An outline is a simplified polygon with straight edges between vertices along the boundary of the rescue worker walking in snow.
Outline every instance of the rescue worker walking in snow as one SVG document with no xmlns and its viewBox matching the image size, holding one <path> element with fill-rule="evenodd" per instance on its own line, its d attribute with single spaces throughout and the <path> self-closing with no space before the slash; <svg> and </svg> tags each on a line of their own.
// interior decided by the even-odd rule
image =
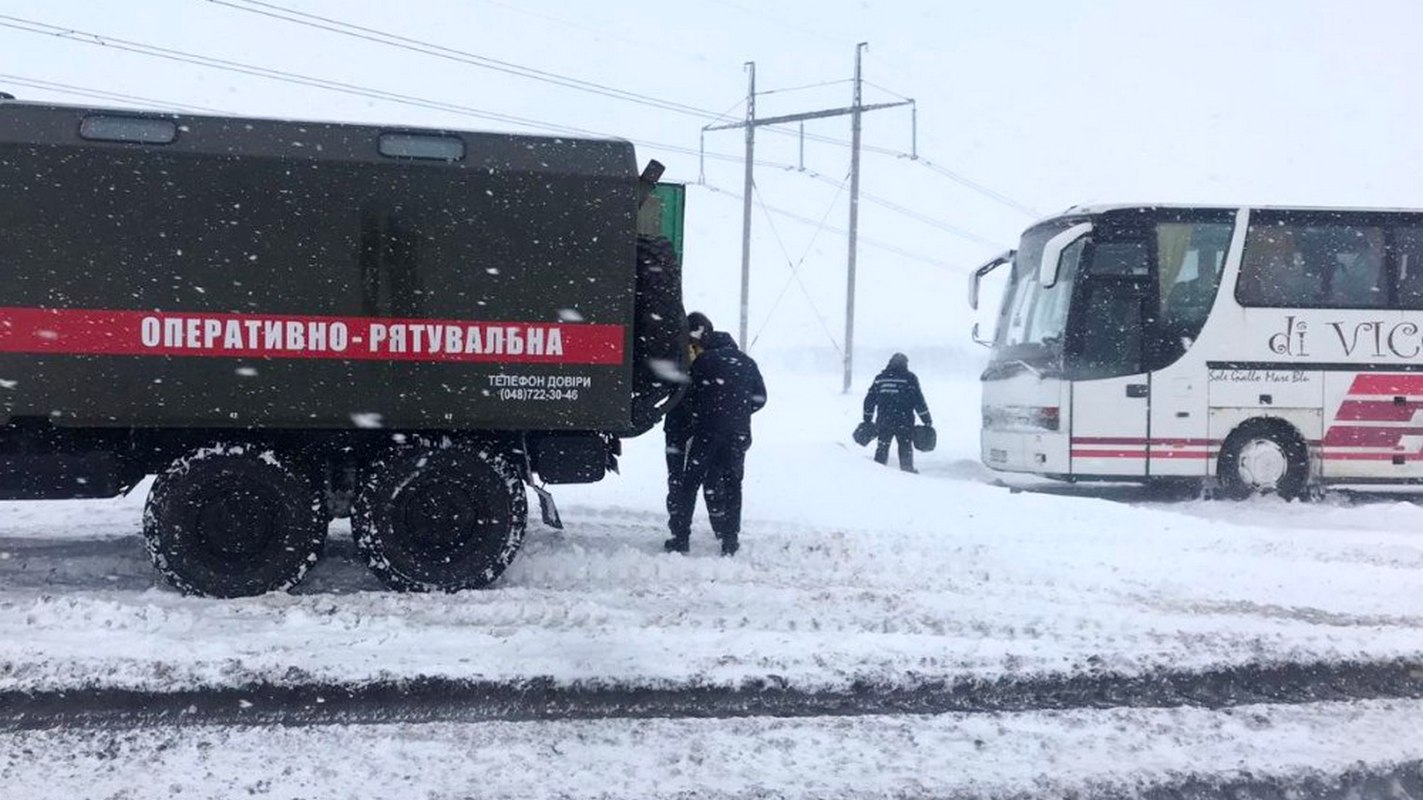
<svg viewBox="0 0 1423 800">
<path fill-rule="evenodd" d="M 881 464 L 887 463 L 891 441 L 897 441 L 900 470 L 914 473 L 912 436 L 916 412 L 924 425 L 931 426 L 932 420 L 917 377 L 908 367 L 908 357 L 901 353 L 895 353 L 890 359 L 886 368 L 877 375 L 870 387 L 863 404 L 863 422 L 875 424 L 878 439 L 874 459 Z"/>
<path fill-rule="evenodd" d="M 671 536 L 663 546 L 667 552 L 688 553 L 690 528 L 699 489 L 705 488 L 708 515 L 724 556 L 734 555 L 739 548 L 744 460 L 752 441 L 750 416 L 766 404 L 766 387 L 754 359 L 739 350 L 730 334 L 714 330 L 705 316 L 694 312 L 689 318 L 695 356 L 690 372 L 690 386 L 667 422 L 669 478 L 668 511 Z M 679 452 L 680 462 L 673 462 Z"/>
</svg>

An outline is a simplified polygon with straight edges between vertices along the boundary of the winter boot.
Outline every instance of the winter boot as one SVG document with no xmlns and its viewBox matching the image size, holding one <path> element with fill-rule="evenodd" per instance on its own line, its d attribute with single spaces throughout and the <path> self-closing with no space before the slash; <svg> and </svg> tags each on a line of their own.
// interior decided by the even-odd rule
<svg viewBox="0 0 1423 800">
<path fill-rule="evenodd" d="M 721 554 L 724 556 L 731 556 L 735 555 L 739 548 L 739 533 L 728 533 L 720 536 L 721 546 Z"/>
<path fill-rule="evenodd" d="M 677 536 L 675 535 L 664 542 L 664 551 L 668 553 L 676 553 L 687 554 L 689 551 L 689 536 Z"/>
</svg>

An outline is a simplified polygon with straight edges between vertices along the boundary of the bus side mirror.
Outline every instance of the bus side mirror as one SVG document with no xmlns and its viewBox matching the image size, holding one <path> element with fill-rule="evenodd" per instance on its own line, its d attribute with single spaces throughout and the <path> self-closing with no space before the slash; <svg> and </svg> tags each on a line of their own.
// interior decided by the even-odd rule
<svg viewBox="0 0 1423 800">
<path fill-rule="evenodd" d="M 1050 288 L 1056 284 L 1059 272 L 1061 257 L 1064 250 L 1079 239 L 1088 234 L 1094 229 L 1090 222 L 1084 222 L 1073 226 L 1052 237 L 1045 245 L 1041 263 L 1039 267 L 1039 283 L 1044 288 Z"/>
<path fill-rule="evenodd" d="M 992 342 L 980 337 L 980 324 L 975 321 L 971 332 L 971 336 L 974 342 L 979 345 L 985 347 L 992 347 Z"/>
<path fill-rule="evenodd" d="M 977 310 L 979 303 L 979 290 L 982 278 L 998 267 L 1013 260 L 1016 250 L 1007 250 L 977 268 L 970 276 L 969 289 L 969 305 L 971 309 Z"/>
</svg>

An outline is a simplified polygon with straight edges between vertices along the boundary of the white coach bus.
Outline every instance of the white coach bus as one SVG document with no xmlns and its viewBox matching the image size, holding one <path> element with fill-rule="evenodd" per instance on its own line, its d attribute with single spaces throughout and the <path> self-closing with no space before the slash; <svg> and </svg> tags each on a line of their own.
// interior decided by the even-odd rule
<svg viewBox="0 0 1423 800">
<path fill-rule="evenodd" d="M 1028 228 L 1017 248 L 981 266 L 972 277 L 969 300 L 976 309 L 980 280 L 1004 263 L 1011 267 L 983 380 L 982 460 L 992 469 L 1072 480 L 1196 479 L 1213 482 L 1229 496 L 1265 492 L 1294 497 L 1327 483 L 1423 483 L 1423 211 L 1292 208 L 1105 206 L 1074 209 Z"/>
</svg>

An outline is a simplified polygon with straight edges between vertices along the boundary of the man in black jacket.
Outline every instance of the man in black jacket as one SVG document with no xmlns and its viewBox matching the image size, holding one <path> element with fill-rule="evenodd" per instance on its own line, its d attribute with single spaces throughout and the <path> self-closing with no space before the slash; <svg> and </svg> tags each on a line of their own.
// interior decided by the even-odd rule
<svg viewBox="0 0 1423 800">
<path fill-rule="evenodd" d="M 739 548 L 744 457 L 752 442 L 750 416 L 766 404 L 766 387 L 754 359 L 739 350 L 730 334 L 713 330 L 705 317 L 696 313 L 688 319 L 693 332 L 694 359 L 690 373 L 690 384 L 678 407 L 668 417 L 665 428 L 668 439 L 669 485 L 668 506 L 671 537 L 664 546 L 668 552 L 686 553 L 689 549 L 690 528 L 698 490 L 705 486 L 708 515 L 724 555 L 733 555 Z M 699 320 L 706 324 L 698 336 Z"/>
<path fill-rule="evenodd" d="M 875 422 L 875 413 L 878 408 L 877 432 L 878 438 L 874 460 L 881 464 L 887 463 L 891 440 L 897 441 L 900 469 L 914 474 L 912 438 L 914 419 L 916 412 L 925 425 L 933 424 L 916 375 L 908 370 L 908 357 L 901 353 L 895 353 L 873 382 L 865 398 L 863 406 L 864 422 L 869 423 Z"/>
<path fill-rule="evenodd" d="M 667 506 L 670 515 L 677 506 L 680 495 L 680 482 L 685 468 L 687 451 L 690 445 L 693 433 L 690 412 L 690 404 L 679 400 L 666 414 L 663 423 L 664 431 L 668 489 Z M 713 327 L 708 317 L 704 313 L 693 311 L 687 317 L 689 339 L 687 364 L 691 366 L 703 351 L 705 342 Z"/>
</svg>

